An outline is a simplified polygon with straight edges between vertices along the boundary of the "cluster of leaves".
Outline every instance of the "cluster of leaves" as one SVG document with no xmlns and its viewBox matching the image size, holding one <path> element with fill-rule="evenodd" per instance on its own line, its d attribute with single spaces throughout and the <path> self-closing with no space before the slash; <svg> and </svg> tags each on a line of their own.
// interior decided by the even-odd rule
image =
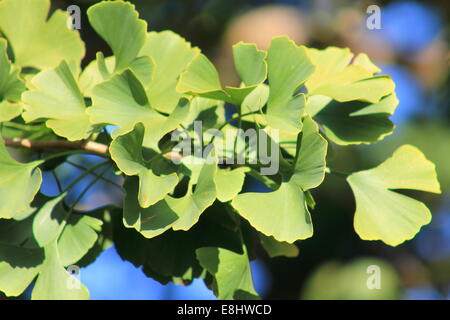
<svg viewBox="0 0 450 320">
<path fill-rule="evenodd" d="M 66 27 L 67 14 L 57 10 L 47 19 L 50 0 L 1 0 L 0 6 L 0 116 L 3 137 L 0 141 L 0 290 L 8 296 L 18 296 L 35 280 L 32 297 L 36 299 L 80 299 L 89 297 L 88 290 L 70 276 L 65 267 L 74 264 L 82 266 L 92 261 L 112 240 L 122 257 L 143 268 L 143 272 L 163 283 L 171 281 L 186 284 L 201 277 L 220 299 L 256 298 L 249 261 L 254 257 L 255 238 L 271 257 L 298 255 L 295 241 L 309 238 L 314 234 L 310 210 L 315 204 L 310 190 L 319 186 L 327 173 L 332 173 L 326 162 L 328 143 L 350 145 L 374 143 L 392 132 L 395 127 L 389 119 L 397 105 L 393 81 L 385 75 L 363 54 L 355 56 L 347 49 L 332 47 L 320 50 L 299 46 L 286 37 L 275 37 L 266 53 L 253 44 L 239 43 L 233 47 L 235 67 L 241 81 L 240 87 L 222 86 L 216 69 L 206 56 L 179 36 L 169 31 L 151 32 L 130 3 L 119 1 L 105 1 L 90 7 L 87 13 L 91 25 L 110 47 L 114 55 L 106 58 L 100 51 L 95 60 L 81 70 L 84 46 L 77 32 Z M 412 238 L 432 217 L 423 203 L 399 193 L 394 189 L 412 189 L 440 193 L 434 165 L 416 148 L 407 145 L 401 147 L 387 160 L 375 168 L 350 174 L 347 179 L 356 197 L 355 230 L 363 240 L 380 240 L 394 246 Z M 202 120 L 204 131 L 215 128 L 240 139 L 238 128 L 261 128 L 280 148 L 279 173 L 267 177 L 258 173 L 263 164 L 218 166 L 218 157 L 237 153 L 236 147 L 223 153 L 219 139 L 204 134 L 204 142 L 217 150 L 196 161 L 188 156 L 175 163 L 169 159 L 173 146 L 166 136 L 180 127 L 193 133 L 194 120 Z M 53 199 L 38 192 L 42 181 L 41 170 L 53 170 L 71 152 L 40 154 L 26 164 L 12 159 L 3 141 L 12 137 L 38 140 L 107 141 L 110 153 L 100 155 L 107 159 L 86 171 Z M 84 177 L 109 163 L 125 175 L 123 208 L 108 207 L 89 212 L 75 210 L 76 201 L 69 207 L 64 200 L 71 188 Z M 265 193 L 243 192 L 244 180 L 249 176 L 258 179 L 273 191 Z M 225 118 L 225 103 L 235 106 L 239 113 L 229 120 Z M 106 125 L 117 126 L 110 136 L 103 131 Z M 270 135 L 273 129 L 279 130 L 278 138 Z"/>
</svg>

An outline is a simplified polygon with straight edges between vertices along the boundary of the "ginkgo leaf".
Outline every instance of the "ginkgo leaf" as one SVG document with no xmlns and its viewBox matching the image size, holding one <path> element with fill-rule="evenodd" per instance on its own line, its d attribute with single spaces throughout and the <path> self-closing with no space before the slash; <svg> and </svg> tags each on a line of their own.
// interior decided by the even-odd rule
<svg viewBox="0 0 450 320">
<path fill-rule="evenodd" d="M 5 100 L 12 102 L 16 102 L 20 101 L 20 97 L 22 93 L 25 89 L 25 85 L 19 76 L 19 71 L 13 67 L 11 62 L 8 57 L 7 52 L 7 40 L 0 38 L 0 101 Z"/>
<path fill-rule="evenodd" d="M 126 191 L 126 196 L 124 202 L 124 222 L 126 226 L 134 227 L 143 235 L 148 238 L 151 238 L 159 235 L 170 228 L 174 230 L 188 230 L 196 224 L 204 210 L 213 204 L 216 197 L 216 189 L 214 181 L 215 173 L 217 169 L 217 165 L 214 161 L 210 160 L 204 163 L 196 182 L 190 181 L 188 187 L 187 193 L 181 198 L 175 198 L 169 195 L 162 200 L 147 208 L 141 208 L 137 200 L 138 185 L 136 179 L 131 178 L 127 178 L 124 187 Z"/>
<path fill-rule="evenodd" d="M 196 256 L 202 267 L 206 269 L 214 278 L 213 290 L 217 297 L 224 300 L 241 299 L 259 299 L 253 285 L 252 274 L 247 251 L 244 246 L 244 253 L 240 254 L 226 249 L 213 247 L 204 247 L 196 250 Z"/>
<path fill-rule="evenodd" d="M 77 31 L 68 28 L 67 23 L 69 17 L 66 11 L 56 10 L 49 19 L 50 0 L 4 0 L 0 2 L 0 30 L 8 40 L 11 45 L 14 55 L 14 65 L 22 67 L 34 67 L 40 69 L 53 68 L 57 66 L 62 60 L 79 62 L 84 55 L 85 51 L 84 45 Z"/>
<path fill-rule="evenodd" d="M 260 84 L 266 79 L 267 73 L 266 52 L 262 50 L 258 50 L 255 44 L 244 43 L 242 41 L 232 46 L 235 67 L 238 74 L 240 78 L 245 86 L 252 86 Z"/>
<path fill-rule="evenodd" d="M 381 69 L 374 64 L 370 59 L 367 54 L 363 53 L 358 53 L 353 59 L 352 64 L 360 66 L 367 70 L 373 74 L 381 73 Z"/>
<path fill-rule="evenodd" d="M 0 291 L 6 294 L 6 296 L 18 296 L 25 290 L 36 277 L 41 269 L 44 258 L 44 250 L 40 248 L 23 248 L 18 246 L 14 246 L 6 244 L 0 244 Z"/>
<path fill-rule="evenodd" d="M 193 128 L 195 120 L 202 121 L 202 127 L 207 129 L 211 128 L 215 128 L 219 127 L 225 123 L 226 119 L 224 107 L 224 102 L 216 100 L 199 97 L 194 97 L 190 102 L 189 113 L 182 123 L 183 126 L 190 129 L 194 129 Z"/>
<path fill-rule="evenodd" d="M 147 239 L 133 229 L 125 228 L 120 217 L 121 211 L 114 214 L 114 244 L 122 259 L 129 261 L 137 267 L 142 266 L 145 274 L 163 283 L 167 283 L 175 277 L 182 278 L 184 283 L 197 277 L 201 277 L 204 273 L 195 256 L 195 250 L 202 247 L 209 246 L 224 248 L 242 254 L 242 242 L 237 231 L 236 220 L 232 218 L 222 204 L 208 208 L 202 214 L 199 222 L 188 231 L 175 231 L 169 230 L 154 238 Z M 131 179 L 137 180 L 133 176 Z"/>
<path fill-rule="evenodd" d="M 100 209 L 93 212 L 80 212 L 74 211 L 69 214 L 62 205 L 63 194 L 54 198 L 49 198 L 40 194 L 32 204 L 35 208 L 28 213 L 20 215 L 10 220 L 0 220 L 0 229 L 3 233 L 0 237 L 0 290 L 9 296 L 18 296 L 27 288 L 34 278 L 38 277 L 42 283 L 41 288 L 36 285 L 32 295 L 34 299 L 84 299 L 89 297 L 87 290 L 74 278 L 70 278 L 64 268 L 80 261 L 96 243 L 102 225 L 102 221 L 87 214 L 96 215 L 105 209 Z"/>
<path fill-rule="evenodd" d="M 242 110 L 242 113 L 254 112 L 258 112 L 259 110 L 262 115 L 262 109 L 266 104 L 268 100 L 269 96 L 269 86 L 263 84 L 259 84 L 253 91 L 247 95 L 243 101 L 241 106 Z M 249 118 L 244 118 L 247 119 Z"/>
<path fill-rule="evenodd" d="M 90 7 L 87 12 L 90 23 L 94 29 L 108 44 L 111 48 L 115 57 L 115 71 L 120 71 L 129 66 L 133 60 L 137 57 L 139 52 L 145 43 L 147 28 L 147 23 L 139 18 L 138 12 L 134 9 L 134 5 L 128 2 L 115 1 L 113 2 L 101 2 Z"/>
<path fill-rule="evenodd" d="M 32 228 L 34 237 L 40 247 L 44 247 L 50 243 L 56 240 L 60 232 L 59 228 L 67 213 L 62 205 L 62 201 L 66 194 L 61 195 L 48 201 L 42 206 L 38 209 L 36 214 L 33 220 L 33 224 Z"/>
<path fill-rule="evenodd" d="M 79 280 L 69 274 L 64 268 L 60 260 L 56 243 L 53 242 L 44 248 L 24 248 L 0 244 L 0 291 L 4 292 L 7 296 L 18 296 L 28 287 L 33 280 L 37 277 L 36 283 L 33 289 L 32 295 L 32 299 L 37 300 L 72 300 L 89 299 L 89 293 L 84 285 L 79 282 Z"/>
<path fill-rule="evenodd" d="M 198 95 L 207 98 L 221 100 L 240 106 L 246 96 L 265 80 L 267 72 L 267 67 L 264 59 L 265 53 L 257 49 L 255 45 L 245 44 L 241 42 L 234 46 L 233 51 L 236 68 L 243 81 L 243 86 L 239 87 L 233 87 L 227 86 L 223 89 L 217 70 L 207 57 L 202 54 L 196 55 L 181 75 L 177 87 L 177 92 L 190 94 L 195 96 Z M 240 59 L 248 60 L 252 60 L 252 64 L 243 65 Z"/>
<path fill-rule="evenodd" d="M 291 178 L 291 179 L 304 190 L 315 188 L 323 182 L 325 174 L 325 168 L 327 148 L 328 144 L 324 138 L 318 133 L 318 125 L 309 117 L 305 117 L 303 124 L 303 129 L 301 137 L 300 146 L 296 155 L 296 161 L 294 165 L 294 173 Z"/>
<path fill-rule="evenodd" d="M 233 170 L 227 169 L 218 169 L 214 178 L 216 186 L 217 194 L 217 199 L 222 202 L 231 201 L 242 189 L 245 177 L 245 173 L 251 170 L 246 167 L 241 167 Z"/>
<path fill-rule="evenodd" d="M 360 57 L 350 64 L 353 56 L 349 49 L 345 48 L 330 47 L 324 50 L 309 48 L 308 55 L 316 68 L 314 72 L 305 84 L 309 95 L 322 95 L 330 97 L 338 101 L 343 102 L 355 100 L 365 101 L 373 103 L 378 102 L 381 98 L 393 93 L 395 86 L 391 78 L 387 76 L 373 76 L 375 72 L 379 71 L 373 63 L 364 56 Z"/>
<path fill-rule="evenodd" d="M 296 45 L 292 40 L 285 36 L 272 39 L 268 52 L 267 58 L 268 68 L 268 76 L 270 91 L 267 106 L 267 115 L 268 123 L 274 128 L 298 132 L 301 130 L 301 119 L 305 102 L 303 95 L 292 97 L 296 92 L 314 71 L 314 67 L 307 54 L 305 47 Z"/>
<path fill-rule="evenodd" d="M 19 296 L 37 276 L 37 280 L 32 293 L 32 299 L 37 300 L 72 300 L 89 299 L 89 293 L 84 285 L 79 282 L 79 280 L 69 274 L 64 268 L 59 256 L 58 248 L 56 242 L 52 242 L 44 248 L 25 248 L 4 244 L 0 244 L 0 291 L 4 292 L 7 296 Z"/>
<path fill-rule="evenodd" d="M 171 192 L 178 183 L 178 177 L 175 172 L 168 174 L 156 174 L 152 168 L 152 159 L 145 160 L 143 156 L 143 142 L 145 134 L 145 127 L 139 122 L 130 133 L 115 138 L 111 144 L 110 149 L 111 158 L 114 160 L 120 170 L 127 175 L 139 175 L 139 187 L 138 200 L 141 207 L 146 208 L 161 200 L 170 192 Z"/>
<path fill-rule="evenodd" d="M 290 257 L 297 257 L 299 253 L 299 249 L 295 244 L 291 244 L 286 242 L 280 242 L 271 237 L 266 236 L 262 234 L 259 235 L 261 244 L 269 256 L 270 258 L 281 257 L 279 256 Z"/>
<path fill-rule="evenodd" d="M 280 187 L 275 191 L 268 193 L 260 193 L 250 192 L 241 194 L 235 197 L 232 201 L 232 205 L 239 213 L 243 217 L 256 229 L 267 236 L 273 236 L 276 240 L 291 243 L 297 240 L 310 238 L 313 234 L 313 228 L 310 214 L 307 207 L 303 190 L 292 181 L 282 183 Z"/>
<path fill-rule="evenodd" d="M 79 85 L 82 92 L 86 97 L 91 97 L 93 88 L 97 85 L 109 79 L 114 74 L 115 58 L 114 56 L 104 58 L 100 51 L 97 55 L 97 59 L 92 61 L 83 71 L 80 75 L 79 80 Z M 154 61 L 149 57 L 143 56 L 135 59 L 128 65 L 129 69 L 133 71 L 136 76 L 144 85 L 148 85 L 154 77 Z"/>
<path fill-rule="evenodd" d="M 440 193 L 440 187 L 436 175 L 434 164 L 427 160 L 419 150 L 409 145 L 404 145 L 395 151 L 393 156 L 375 168 L 351 174 L 347 179 L 353 191 L 356 201 L 356 211 L 354 219 L 354 227 L 359 236 L 365 240 L 380 240 L 392 246 L 396 246 L 412 238 L 419 232 L 420 228 L 431 221 L 431 215 L 429 209 L 421 202 L 392 190 L 399 189 L 412 189 L 436 193 Z"/>
<path fill-rule="evenodd" d="M 340 145 L 359 144 L 364 143 L 366 144 L 375 142 L 380 140 L 394 131 L 394 124 L 388 119 L 394 112 L 398 104 L 398 100 L 394 92 L 386 97 L 382 98 L 378 103 L 371 103 L 360 101 L 353 101 L 340 103 L 328 97 L 319 95 L 310 96 L 307 103 L 306 112 L 313 117 L 323 126 L 326 136 L 334 142 Z"/>
<path fill-rule="evenodd" d="M 198 48 L 192 47 L 188 42 L 178 35 L 170 31 L 165 31 L 161 32 L 152 32 L 148 33 L 145 43 L 138 55 L 149 56 L 155 64 L 153 75 L 153 79 L 146 87 L 148 96 L 151 103 L 154 108 L 162 112 L 169 113 L 173 111 L 182 95 L 176 91 L 176 87 L 179 75 L 184 71 L 186 67 L 200 51 Z"/>
<path fill-rule="evenodd" d="M 25 89 L 25 85 L 19 76 L 19 70 L 12 67 L 12 64 L 7 55 L 7 43 L 5 39 L 0 38 L 0 122 L 4 121 L 8 121 L 20 115 L 22 111 L 22 105 L 19 101 L 22 93 Z"/>
<path fill-rule="evenodd" d="M 31 90 L 25 92 L 22 96 L 23 101 L 25 104 L 25 111 L 22 116 L 27 122 L 39 119 L 47 119 L 46 125 L 59 135 L 73 141 L 87 138 L 92 130 L 92 125 L 86 112 L 86 105 L 73 71 L 64 60 L 58 67 L 52 70 L 46 70 L 41 72 L 31 80 Z"/>
<path fill-rule="evenodd" d="M 75 277 L 69 274 L 65 269 L 60 258 L 56 242 L 53 242 L 45 247 L 45 259 L 42 264 L 39 274 L 32 292 L 32 300 L 85 300 L 89 299 L 89 293 L 86 287 Z"/>
<path fill-rule="evenodd" d="M 231 204 L 241 216 L 248 220 L 252 226 L 265 235 L 274 237 L 278 241 L 291 243 L 297 240 L 309 238 L 313 233 L 312 223 L 306 200 L 305 191 L 318 186 L 323 181 L 325 173 L 325 159 L 327 147 L 327 142 L 318 132 L 317 126 L 312 119 L 307 117 L 302 132 L 299 136 L 300 141 L 289 179 L 281 184 L 277 190 L 267 193 L 259 193 L 251 192 L 240 194 L 233 199 Z"/>
<path fill-rule="evenodd" d="M 66 194 L 63 194 L 55 198 L 50 199 L 38 208 L 33 218 L 32 229 L 32 234 L 33 238 L 40 247 L 44 247 L 57 240 L 58 247 L 61 263 L 65 266 L 78 262 L 88 251 L 94 244 L 98 237 L 97 232 L 101 230 L 102 221 L 84 214 L 84 215 L 73 213 L 69 216 L 67 211 L 63 206 L 62 201 Z M 65 221 L 63 229 L 60 229 L 63 221 Z"/>
<path fill-rule="evenodd" d="M 231 99 L 228 95 L 222 88 L 217 70 L 207 57 L 202 54 L 197 54 L 189 64 L 186 69 L 181 75 L 177 87 L 177 91 L 181 93 L 187 93 L 213 99 L 223 100 L 227 100 L 231 101 Z"/>
<path fill-rule="evenodd" d="M 65 226 L 58 240 L 58 249 L 60 261 L 63 266 L 68 266 L 76 263 L 83 258 L 94 245 L 98 238 L 98 232 L 101 232 L 103 221 L 90 216 L 83 212 L 82 214 L 75 212 L 69 217 Z M 99 212 L 98 210 L 91 213 L 94 215 Z M 103 212 L 104 210 L 99 211 Z"/>
<path fill-rule="evenodd" d="M 137 123 L 141 122 L 145 128 L 144 146 L 158 150 L 157 143 L 165 134 L 176 129 L 183 120 L 187 117 L 189 110 L 189 101 L 186 99 L 181 99 L 175 109 L 168 117 L 161 114 L 152 108 L 144 87 L 133 71 L 129 69 L 120 74 L 116 74 L 108 80 L 98 85 L 93 89 L 92 95 L 93 105 L 86 111 L 90 116 L 90 120 L 94 123 L 107 123 L 120 127 L 112 133 L 113 138 L 131 131 Z"/>
<path fill-rule="evenodd" d="M 21 114 L 23 109 L 23 105 L 20 103 L 11 103 L 7 101 L 1 101 L 0 104 L 0 122 L 7 121 L 8 121 L 15 118 Z"/>
<path fill-rule="evenodd" d="M 23 211 L 29 208 L 29 205 L 39 190 L 42 180 L 41 170 L 38 167 L 43 161 L 35 161 L 28 163 L 21 163 L 14 160 L 9 154 L 4 144 L 3 139 L 0 135 L 0 218 L 11 218 Z"/>
</svg>

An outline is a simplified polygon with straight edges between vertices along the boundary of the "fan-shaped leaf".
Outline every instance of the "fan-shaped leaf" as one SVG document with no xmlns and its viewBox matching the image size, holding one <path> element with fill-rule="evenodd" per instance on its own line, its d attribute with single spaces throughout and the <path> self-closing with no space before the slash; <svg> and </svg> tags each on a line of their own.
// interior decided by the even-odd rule
<svg viewBox="0 0 450 320">
<path fill-rule="evenodd" d="M 115 1 L 113 2 L 101 2 L 90 7 L 87 12 L 90 23 L 95 30 L 108 44 L 111 48 L 115 57 L 115 71 L 120 71 L 129 66 L 138 55 L 145 42 L 147 27 L 147 22 L 138 18 L 138 12 L 134 10 L 134 5 L 128 2 Z"/>
<path fill-rule="evenodd" d="M 246 249 L 244 247 L 244 253 L 240 254 L 234 252 L 223 248 L 205 247 L 196 250 L 196 256 L 202 267 L 206 269 L 214 278 L 213 288 L 217 297 L 224 300 L 239 299 L 258 299 L 256 291 L 254 290 L 251 270 L 249 260 Z"/>
<path fill-rule="evenodd" d="M 260 233 L 260 241 L 263 247 L 268 254 L 270 258 L 281 257 L 279 256 L 290 257 L 297 257 L 299 253 L 298 247 L 294 244 L 290 244 L 286 242 L 281 242 L 277 241 L 272 237 L 268 237 Z"/>
<path fill-rule="evenodd" d="M 182 95 L 176 91 L 176 86 L 179 76 L 185 69 L 189 62 L 200 52 L 198 48 L 192 48 L 188 42 L 178 35 L 170 31 L 164 31 L 162 32 L 151 32 L 147 34 L 145 44 L 140 51 L 139 55 L 149 56 L 155 64 L 153 75 L 153 80 L 146 86 L 148 95 L 152 105 L 156 109 L 162 112 L 169 113 L 173 111 Z"/>
<path fill-rule="evenodd" d="M 267 107 L 267 119 L 270 126 L 279 129 L 298 132 L 301 130 L 301 117 L 303 113 L 305 99 L 303 95 L 292 97 L 296 92 L 314 71 L 314 67 L 308 57 L 306 51 L 305 47 L 297 46 L 293 41 L 286 37 L 278 37 L 273 39 L 270 45 L 267 58 L 268 68 L 268 77 L 270 89 L 269 97 Z"/>
<path fill-rule="evenodd" d="M 41 69 L 56 67 L 62 60 L 79 62 L 84 55 L 85 49 L 83 44 L 77 31 L 69 29 L 67 25 L 68 14 L 57 9 L 47 21 L 50 5 L 50 0 L 4 0 L 0 2 L 0 31 L 5 35 L 12 47 L 14 54 L 14 64 L 23 67 L 35 67 Z"/>
<path fill-rule="evenodd" d="M 351 174 L 347 179 L 354 193 L 356 200 L 356 211 L 354 221 L 355 230 L 363 240 L 381 240 L 387 244 L 395 246 L 414 237 L 421 227 L 431 222 L 431 214 L 427 207 L 421 202 L 393 191 L 393 189 L 412 189 L 440 193 L 440 187 L 436 177 L 435 166 L 415 147 L 408 145 L 404 145 L 395 152 L 393 156 L 375 168 Z"/>
<path fill-rule="evenodd" d="M 275 191 L 267 193 L 255 193 L 251 192 L 240 194 L 233 199 L 232 205 L 239 213 L 243 217 L 248 220 L 253 227 L 267 236 L 272 236 L 279 241 L 292 243 L 297 240 L 311 237 L 313 233 L 313 227 L 304 191 L 317 186 L 323 181 L 325 173 L 325 159 L 327 147 L 327 142 L 317 131 L 317 127 L 311 118 L 306 118 L 303 132 L 299 135 L 300 141 L 295 162 L 291 170 L 291 176 L 286 182 L 282 182 L 279 188 Z"/>
<path fill-rule="evenodd" d="M 250 169 L 246 167 L 243 167 L 232 170 L 226 169 L 218 169 L 214 178 L 216 186 L 217 193 L 217 197 L 219 201 L 224 202 L 231 201 L 242 189 L 245 177 L 246 172 L 250 171 Z"/>
<path fill-rule="evenodd" d="M 28 163 L 21 163 L 14 160 L 9 154 L 4 144 L 3 139 L 0 135 L 0 218 L 12 218 L 22 211 L 29 209 L 29 205 L 38 191 L 42 181 L 41 171 L 37 167 L 42 161 L 36 161 Z"/>
<path fill-rule="evenodd" d="M 45 259 L 42 265 L 32 293 L 32 300 L 84 300 L 89 299 L 89 293 L 86 287 L 76 278 L 71 275 L 65 270 L 60 258 L 56 242 L 53 242 L 46 247 L 45 248 Z"/>
<path fill-rule="evenodd" d="M 128 178 L 124 186 L 127 193 L 124 202 L 124 222 L 126 226 L 134 227 L 147 238 L 151 238 L 156 236 L 171 228 L 174 230 L 189 230 L 198 220 L 205 209 L 212 205 L 216 197 L 216 189 L 214 181 L 215 173 L 217 169 L 217 164 L 210 159 L 204 163 L 196 182 L 189 181 L 188 189 L 186 195 L 180 198 L 175 198 L 169 195 L 162 200 L 147 208 L 142 208 L 139 204 L 137 200 L 138 187 L 136 179 Z"/>
<path fill-rule="evenodd" d="M 151 107 L 148 97 L 142 84 L 132 71 L 127 70 L 120 74 L 114 75 L 111 79 L 100 84 L 95 87 L 92 94 L 93 104 L 87 111 L 93 123 L 108 123 L 120 127 L 113 132 L 113 138 L 131 131 L 137 123 L 141 122 L 145 128 L 144 146 L 158 150 L 157 143 L 165 134 L 177 128 L 182 121 L 187 117 L 189 110 L 189 101 L 185 99 L 181 99 L 173 112 L 167 117 L 159 113 Z"/>
<path fill-rule="evenodd" d="M 177 91 L 181 93 L 187 93 L 193 95 L 199 95 L 207 98 L 221 100 L 240 106 L 246 96 L 265 80 L 267 71 L 266 63 L 264 59 L 265 53 L 257 49 L 255 45 L 241 43 L 234 46 L 233 51 L 236 68 L 243 82 L 243 86 L 238 88 L 228 86 L 223 89 L 216 69 L 206 56 L 199 54 L 192 60 L 180 77 L 177 87 Z M 252 60 L 252 63 L 244 65 L 241 60 Z"/>
<path fill-rule="evenodd" d="M 143 143 L 145 132 L 144 126 L 139 122 L 130 133 L 118 137 L 111 143 L 110 150 L 111 157 L 116 163 L 119 169 L 127 175 L 139 175 L 139 188 L 138 199 L 141 207 L 146 208 L 161 200 L 170 192 L 174 189 L 178 182 L 178 178 L 176 173 L 164 174 L 157 175 L 152 169 L 152 165 L 151 160 L 145 161 L 143 155 Z M 162 155 L 154 155 L 157 157 Z"/>
<path fill-rule="evenodd" d="M 393 93 L 395 86 L 391 78 L 387 76 L 372 76 L 375 72 L 379 71 L 367 57 L 363 56 L 350 63 L 353 56 L 349 49 L 330 47 L 324 50 L 320 50 L 309 48 L 308 54 L 312 62 L 316 67 L 315 71 L 305 84 L 309 95 L 322 95 L 330 97 L 338 101 L 343 102 L 355 100 L 365 101 L 373 103 L 378 102 L 381 98 Z"/>
<path fill-rule="evenodd" d="M 67 63 L 64 60 L 56 69 L 43 71 L 31 79 L 31 90 L 25 92 L 22 97 L 25 107 L 25 111 L 22 117 L 27 121 L 32 121 L 38 119 L 48 119 L 45 124 L 57 134 L 71 140 L 79 140 L 87 138 L 92 130 L 92 126 L 87 115 L 85 102 L 73 72 Z"/>
<path fill-rule="evenodd" d="M 394 131 L 394 125 L 389 119 L 399 103 L 394 92 L 390 95 L 383 98 L 377 103 L 371 103 L 360 101 L 353 101 L 340 103 L 325 96 L 316 95 L 309 97 L 306 110 L 312 116 L 323 126 L 325 133 L 329 139 L 338 144 L 342 145 L 359 144 L 364 143 L 366 144 L 375 142 L 380 140 Z"/>
</svg>

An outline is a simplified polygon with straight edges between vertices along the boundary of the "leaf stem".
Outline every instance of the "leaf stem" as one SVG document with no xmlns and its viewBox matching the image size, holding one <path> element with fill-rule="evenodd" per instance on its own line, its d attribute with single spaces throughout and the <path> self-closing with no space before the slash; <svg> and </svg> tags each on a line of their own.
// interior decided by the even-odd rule
<svg viewBox="0 0 450 320">
<path fill-rule="evenodd" d="M 241 115 L 239 110 L 239 113 L 237 117 L 235 116 L 233 116 L 228 120 L 221 125 L 218 129 L 219 131 L 225 127 L 227 125 L 236 120 L 237 120 L 241 121 L 242 119 L 243 118 L 247 116 L 259 113 L 259 111 L 254 111 L 242 114 Z"/>
<path fill-rule="evenodd" d="M 326 169 L 326 173 L 335 175 L 341 177 L 347 178 L 351 173 L 347 173 L 335 170 L 328 167 Z"/>
<path fill-rule="evenodd" d="M 109 162 L 109 160 L 105 160 L 94 165 L 88 169 L 79 176 L 74 180 L 72 181 L 68 187 L 66 187 L 62 193 L 68 192 L 70 190 L 79 182 L 87 176 L 91 174 L 97 169 L 103 166 Z"/>
<path fill-rule="evenodd" d="M 117 187 L 121 190 L 123 191 L 123 189 L 121 185 L 117 183 L 112 180 L 102 176 L 101 178 L 102 180 L 111 184 Z M 64 161 L 76 168 L 83 170 L 87 170 L 88 168 L 85 167 L 69 160 Z M 99 177 L 99 174 L 92 172 L 92 175 Z"/>
<path fill-rule="evenodd" d="M 58 234 L 57 238 L 59 239 L 59 238 L 63 231 L 66 225 L 69 218 L 73 212 L 75 206 L 79 203 L 89 190 L 92 187 L 96 184 L 111 167 L 111 165 L 106 168 L 89 183 L 86 187 L 71 205 L 63 220 L 60 225 L 58 230 Z M 89 169 L 92 169 L 96 166 L 93 166 L 93 167 Z M 105 164 L 104 161 L 103 163 L 99 163 L 101 164 Z"/>
</svg>

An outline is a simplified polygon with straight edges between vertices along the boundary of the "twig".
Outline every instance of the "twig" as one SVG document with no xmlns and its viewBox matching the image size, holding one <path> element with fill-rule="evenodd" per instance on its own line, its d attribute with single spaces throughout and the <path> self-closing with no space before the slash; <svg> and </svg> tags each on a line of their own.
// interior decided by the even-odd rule
<svg viewBox="0 0 450 320">
<path fill-rule="evenodd" d="M 18 148 L 25 148 L 30 149 L 35 151 L 39 151 L 53 149 L 71 149 L 75 150 L 79 149 L 101 154 L 107 154 L 109 151 L 109 146 L 92 141 L 83 140 L 79 141 L 53 140 L 33 140 L 18 138 L 4 138 L 4 142 L 7 147 Z"/>
</svg>

